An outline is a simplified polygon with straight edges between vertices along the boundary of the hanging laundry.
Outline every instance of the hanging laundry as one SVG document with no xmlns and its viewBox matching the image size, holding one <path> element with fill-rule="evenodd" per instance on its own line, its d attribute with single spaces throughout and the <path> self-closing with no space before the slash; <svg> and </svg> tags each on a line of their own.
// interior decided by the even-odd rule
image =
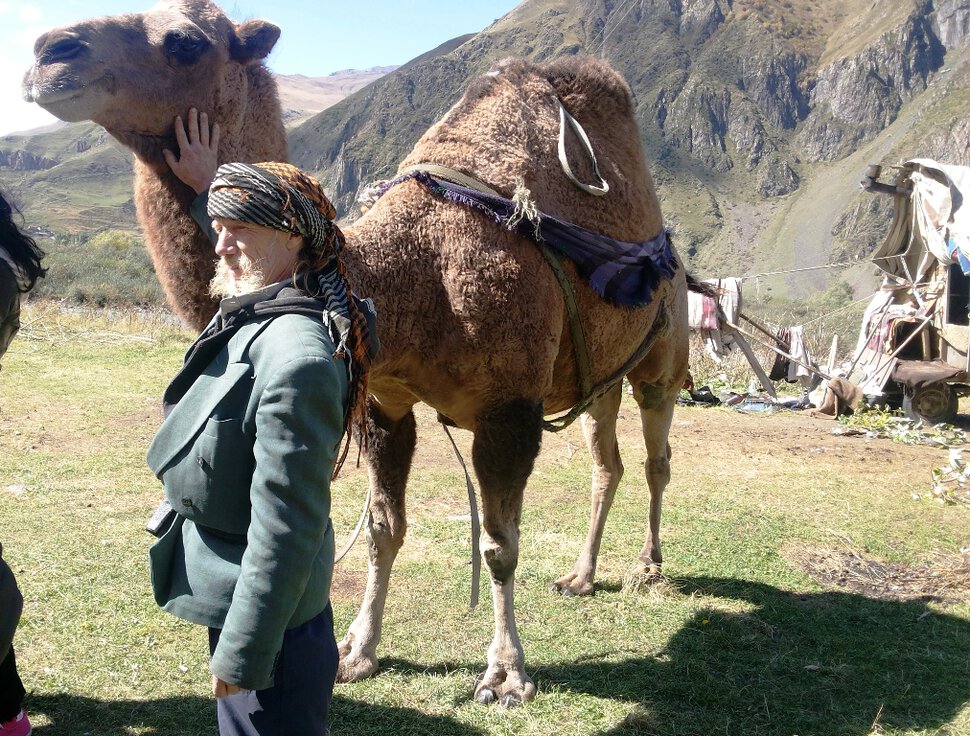
<svg viewBox="0 0 970 736">
<path fill-rule="evenodd" d="M 718 329 L 719 323 L 717 312 L 717 302 L 713 297 L 700 293 L 688 291 L 688 307 L 689 329 L 694 330 L 705 330 Z"/>
<path fill-rule="evenodd" d="M 740 277 L 725 278 L 705 280 L 704 283 L 714 286 L 717 294 L 717 299 L 700 294 L 689 292 L 688 312 L 690 328 L 694 330 L 700 330 L 708 353 L 715 362 L 720 363 L 722 358 L 736 346 L 733 335 L 722 332 L 720 323 L 722 318 L 733 324 L 737 323 L 741 307 L 742 290 Z"/>
</svg>

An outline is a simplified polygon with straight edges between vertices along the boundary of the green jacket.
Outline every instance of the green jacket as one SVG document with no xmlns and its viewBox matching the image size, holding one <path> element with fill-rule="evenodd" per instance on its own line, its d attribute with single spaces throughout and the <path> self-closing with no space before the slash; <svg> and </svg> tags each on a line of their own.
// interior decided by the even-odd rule
<svg viewBox="0 0 970 736">
<path fill-rule="evenodd" d="M 321 612 L 328 602 L 334 557 L 333 531 L 330 525 L 330 477 L 343 433 L 348 386 L 347 371 L 342 360 L 333 358 L 333 344 L 325 324 L 306 315 L 288 314 L 256 319 L 243 325 L 198 377 L 168 415 L 148 450 L 147 463 L 164 485 L 166 498 L 179 515 L 150 551 L 151 580 L 156 600 L 170 614 L 223 631 L 210 663 L 211 672 L 227 682 L 249 689 L 269 688 L 285 630 L 300 625 Z"/>
</svg>

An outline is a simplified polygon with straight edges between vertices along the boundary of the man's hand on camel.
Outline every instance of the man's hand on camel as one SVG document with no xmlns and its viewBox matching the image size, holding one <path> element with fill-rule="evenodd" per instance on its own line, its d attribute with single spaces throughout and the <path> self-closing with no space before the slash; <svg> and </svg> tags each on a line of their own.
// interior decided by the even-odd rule
<svg viewBox="0 0 970 736">
<path fill-rule="evenodd" d="M 218 167 L 218 149 L 220 132 L 218 123 L 209 124 L 207 113 L 203 112 L 199 113 L 196 108 L 190 108 L 186 127 L 180 115 L 175 118 L 174 129 L 179 148 L 178 158 L 172 150 L 164 149 L 163 154 L 167 163 L 177 177 L 196 192 L 200 193 L 208 189 Z"/>
</svg>

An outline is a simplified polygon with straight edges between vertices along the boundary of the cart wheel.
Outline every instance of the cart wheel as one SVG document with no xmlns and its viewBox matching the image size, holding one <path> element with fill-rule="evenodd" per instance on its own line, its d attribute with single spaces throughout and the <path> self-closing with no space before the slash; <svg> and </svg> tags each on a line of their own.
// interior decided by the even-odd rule
<svg viewBox="0 0 970 736">
<path fill-rule="evenodd" d="M 907 416 L 915 421 L 921 421 L 931 425 L 945 422 L 952 423 L 957 414 L 958 398 L 956 392 L 946 383 L 939 382 L 919 388 L 912 393 L 908 390 L 904 392 L 902 407 Z"/>
</svg>

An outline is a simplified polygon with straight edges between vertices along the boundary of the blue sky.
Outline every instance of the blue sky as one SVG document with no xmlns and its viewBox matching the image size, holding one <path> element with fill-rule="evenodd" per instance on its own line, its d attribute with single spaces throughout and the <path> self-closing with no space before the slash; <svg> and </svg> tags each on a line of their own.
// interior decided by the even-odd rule
<svg viewBox="0 0 970 736">
<path fill-rule="evenodd" d="M 521 0 L 341 0 L 222 0 L 221 7 L 236 21 L 265 17 L 282 28 L 281 38 L 267 62 L 277 73 L 324 76 L 334 71 L 400 64 L 456 36 L 481 30 L 516 7 Z M 93 16 L 144 11 L 154 4 L 153 0 L 0 0 L 0 135 L 46 124 L 55 120 L 38 107 L 21 101 L 20 80 L 32 61 L 32 49 L 35 38 L 46 30 Z"/>
</svg>

